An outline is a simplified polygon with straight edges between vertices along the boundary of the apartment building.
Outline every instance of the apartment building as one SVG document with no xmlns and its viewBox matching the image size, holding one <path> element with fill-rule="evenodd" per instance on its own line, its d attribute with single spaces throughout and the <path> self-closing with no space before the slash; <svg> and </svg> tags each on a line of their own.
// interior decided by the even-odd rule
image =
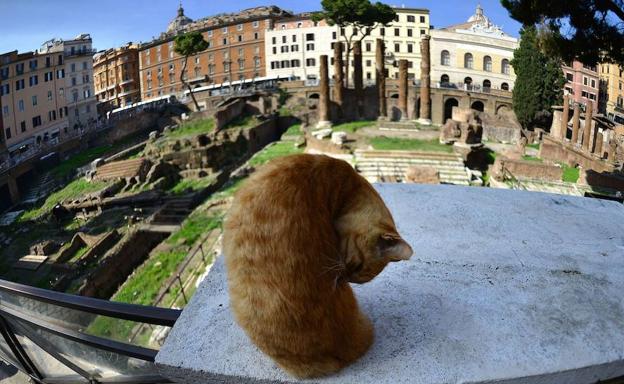
<svg viewBox="0 0 624 384">
<path fill-rule="evenodd" d="M 39 144 L 57 141 L 62 133 L 69 133 L 68 111 L 65 96 L 65 66 L 63 53 L 35 53 L 31 52 L 19 54 L 16 50 L 0 55 L 0 94 L 2 109 L 2 119 L 3 133 L 7 148 L 11 154 L 19 154 Z"/>
<path fill-rule="evenodd" d="M 597 71 L 597 67 L 588 66 L 578 61 L 574 61 L 571 65 L 563 65 L 562 68 L 567 81 L 564 87 L 564 93 L 572 96 L 575 102 L 585 105 L 590 101 L 593 105 L 593 110 L 597 112 L 600 91 L 599 88 L 600 82 L 600 78 Z"/>
<path fill-rule="evenodd" d="M 330 56 L 330 76 L 333 75 L 333 44 L 338 41 L 344 42 L 353 32 L 353 28 L 341 28 L 337 26 L 329 26 L 324 22 L 315 23 L 309 14 L 301 14 L 296 17 L 284 18 L 277 21 L 267 33 L 266 39 L 267 75 L 272 76 L 296 77 L 300 79 L 313 80 L 318 79 L 320 55 Z M 417 79 L 420 75 L 420 44 L 421 36 L 429 34 L 430 28 L 429 11 L 425 9 L 411 8 L 394 8 L 398 17 L 387 26 L 379 26 L 370 29 L 370 33 L 362 39 L 363 74 L 366 81 L 371 83 L 375 81 L 376 38 L 384 38 L 386 45 L 386 58 L 389 78 L 398 78 L 398 60 L 408 59 L 409 76 Z M 352 84 L 353 68 L 353 56 L 351 52 L 349 68 L 350 84 Z M 358 39 L 364 36 L 360 30 Z"/>
<path fill-rule="evenodd" d="M 598 65 L 599 82 L 598 103 L 600 112 L 612 119 L 615 119 L 615 115 L 620 116 L 617 119 L 619 123 L 624 123 L 624 72 L 622 68 L 619 64 L 604 63 Z"/>
<path fill-rule="evenodd" d="M 169 29 L 157 39 L 140 46 L 139 51 L 141 98 L 146 100 L 164 95 L 184 92 L 184 87 L 180 80 L 183 58 L 174 52 L 174 39 L 177 34 L 190 31 L 200 31 L 208 43 L 208 48 L 199 54 L 189 58 L 188 66 L 185 75 L 189 82 L 194 86 L 225 83 L 233 81 L 263 77 L 266 73 L 264 46 L 265 40 L 265 31 L 272 28 L 275 20 L 292 15 L 276 6 L 250 8 L 234 14 L 224 14 L 193 21 L 185 15 L 182 6 L 178 10 L 177 15 L 169 25 Z"/>
<path fill-rule="evenodd" d="M 95 96 L 98 103 L 98 109 L 103 112 L 141 101 L 139 69 L 139 60 L 138 45 L 130 43 L 126 45 L 118 48 L 114 48 L 99 52 L 93 58 Z"/>
<path fill-rule="evenodd" d="M 482 7 L 478 5 L 474 14 L 464 23 L 451 26 L 431 31 L 431 82 L 437 86 L 488 90 L 495 89 L 510 91 L 514 88 L 516 76 L 511 65 L 514 53 L 519 44 L 517 39 L 507 34 L 486 16 Z"/>
</svg>

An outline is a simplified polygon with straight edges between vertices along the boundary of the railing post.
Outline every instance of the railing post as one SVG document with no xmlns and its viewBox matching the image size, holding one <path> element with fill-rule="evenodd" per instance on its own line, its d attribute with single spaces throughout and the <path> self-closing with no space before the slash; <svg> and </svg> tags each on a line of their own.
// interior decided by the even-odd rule
<svg viewBox="0 0 624 384">
<path fill-rule="evenodd" d="M 181 289 L 181 293 L 184 299 L 186 305 L 187 303 L 188 305 L 188 300 L 184 291 L 184 287 L 179 273 L 176 277 L 179 283 Z"/>
</svg>

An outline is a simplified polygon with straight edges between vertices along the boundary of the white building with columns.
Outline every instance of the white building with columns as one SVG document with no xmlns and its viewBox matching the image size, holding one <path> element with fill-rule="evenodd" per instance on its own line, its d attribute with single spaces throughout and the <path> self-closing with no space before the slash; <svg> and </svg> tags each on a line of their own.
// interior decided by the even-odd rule
<svg viewBox="0 0 624 384">
<path fill-rule="evenodd" d="M 301 14 L 296 17 L 276 21 L 273 29 L 266 31 L 265 45 L 267 76 L 293 77 L 302 80 L 316 81 L 319 77 L 319 59 L 321 55 L 329 55 L 329 75 L 333 77 L 333 44 L 338 41 L 346 42 L 345 37 L 351 35 L 352 29 L 348 28 L 342 30 L 337 26 L 329 26 L 323 21 L 316 23 L 312 21 L 309 14 Z M 412 8 L 395 8 L 397 19 L 386 27 L 377 27 L 372 29 L 370 35 L 362 39 L 363 74 L 365 82 L 375 82 L 376 39 L 383 38 L 386 44 L 386 66 L 389 78 L 398 78 L 398 60 L 407 58 L 409 76 L 415 78 L 420 78 L 420 37 L 430 32 L 429 10 Z M 353 56 L 351 52 L 349 65 L 350 83 L 352 85 Z"/>
<path fill-rule="evenodd" d="M 467 22 L 437 30 L 431 30 L 431 76 L 432 86 L 443 86 L 483 90 L 496 89 L 512 91 L 516 77 L 511 64 L 515 50 L 519 45 L 518 39 L 507 34 L 499 27 L 493 24 L 478 5 L 475 14 L 470 17 Z"/>
</svg>

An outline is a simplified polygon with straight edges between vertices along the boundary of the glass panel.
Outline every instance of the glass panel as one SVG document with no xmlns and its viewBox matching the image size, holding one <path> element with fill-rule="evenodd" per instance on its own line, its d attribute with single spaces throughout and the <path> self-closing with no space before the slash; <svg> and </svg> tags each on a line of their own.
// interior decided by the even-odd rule
<svg viewBox="0 0 624 384">
<path fill-rule="evenodd" d="M 162 327 L 146 325 L 139 322 L 131 321 L 96 315 L 81 311 L 67 308 L 0 291 L 0 310 L 5 307 L 21 313 L 64 328 L 114 340 L 154 349 L 159 349 L 162 338 L 152 337 L 152 330 L 162 331 Z M 160 332 L 160 335 L 166 336 L 166 332 Z"/>
<path fill-rule="evenodd" d="M 82 383 L 88 383 L 88 381 L 77 374 L 54 358 L 44 350 L 38 346 L 25 336 L 19 331 L 19 330 L 15 330 L 16 337 L 26 353 L 39 371 L 40 374 L 46 378 L 70 380 L 73 382 Z"/>
<path fill-rule="evenodd" d="M 9 346 L 6 342 L 4 338 L 0 334 L 0 358 L 9 363 L 17 368 L 24 370 L 23 366 L 22 365 L 18 363 L 18 360 L 12 352 Z"/>
<path fill-rule="evenodd" d="M 72 363 L 95 376 L 102 379 L 110 379 L 118 376 L 155 374 L 154 364 L 125 356 L 119 354 L 98 349 L 67 339 L 22 321 L 18 321 L 14 320 L 22 329 L 36 341 L 43 346 L 48 346 Z"/>
</svg>

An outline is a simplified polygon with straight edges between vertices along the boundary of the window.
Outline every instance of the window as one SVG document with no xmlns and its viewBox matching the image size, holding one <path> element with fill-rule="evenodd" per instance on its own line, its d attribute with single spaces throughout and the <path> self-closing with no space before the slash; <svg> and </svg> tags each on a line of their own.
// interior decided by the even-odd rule
<svg viewBox="0 0 624 384">
<path fill-rule="evenodd" d="M 35 60 L 30 60 L 29 63 L 29 67 L 31 70 L 35 70 L 38 66 L 38 62 L 35 58 Z"/>
<path fill-rule="evenodd" d="M 385 36 L 385 28 L 380 28 L 380 34 L 381 36 Z"/>
<path fill-rule="evenodd" d="M 9 84 L 3 84 L 1 85 L 0 86 L 0 96 L 6 95 L 10 93 L 10 88 Z"/>
<path fill-rule="evenodd" d="M 365 45 L 365 49 L 367 52 L 371 52 L 372 50 L 372 44 L 369 42 L 368 41 Z"/>
<path fill-rule="evenodd" d="M 399 43 L 395 43 L 394 46 L 394 51 L 397 53 L 401 52 L 400 51 L 400 45 Z"/>
<path fill-rule="evenodd" d="M 400 30 L 399 28 L 395 28 L 394 31 L 394 36 L 398 36 L 396 37 L 400 36 Z"/>
<path fill-rule="evenodd" d="M 501 65 L 503 75 L 504 74 L 510 75 L 510 65 L 509 60 L 505 59 L 503 59 Z"/>
<path fill-rule="evenodd" d="M 237 41 L 240 42 L 244 41 L 243 40 L 243 36 L 242 35 L 238 35 L 237 37 Z"/>
<path fill-rule="evenodd" d="M 57 70 L 57 79 L 60 79 L 65 78 L 65 73 L 64 69 L 59 69 L 61 70 Z"/>
<path fill-rule="evenodd" d="M 83 70 L 87 70 L 88 66 L 86 61 L 82 63 L 82 68 Z"/>
<path fill-rule="evenodd" d="M 35 95 L 31 97 L 32 101 L 32 105 L 35 106 L 37 105 L 37 96 Z"/>
<path fill-rule="evenodd" d="M 289 51 L 289 47 L 287 46 L 282 46 L 281 49 L 281 53 L 288 53 Z"/>
<path fill-rule="evenodd" d="M 310 33 L 306 34 L 306 41 L 315 41 L 315 37 L 314 33 Z"/>
<path fill-rule="evenodd" d="M 571 73 L 566 73 L 566 77 L 567 81 L 572 82 L 573 82 L 574 78 L 573 74 Z"/>
<path fill-rule="evenodd" d="M 23 74 L 24 70 L 24 63 L 19 63 L 15 65 L 16 74 L 19 75 Z"/>
<path fill-rule="evenodd" d="M 313 43 L 309 43 L 307 44 L 306 45 L 306 50 L 309 51 L 314 51 L 314 45 Z"/>
<path fill-rule="evenodd" d="M 296 59 L 292 60 L 291 61 L 291 67 L 296 68 L 300 67 L 300 60 Z"/>
<path fill-rule="evenodd" d="M 483 88 L 491 88 L 491 81 L 487 79 L 486 78 L 483 82 Z"/>
<path fill-rule="evenodd" d="M 24 102 L 23 100 L 19 100 L 18 103 L 18 109 L 20 112 L 24 112 L 25 108 L 24 106 Z"/>
<path fill-rule="evenodd" d="M 48 91 L 47 93 L 47 97 L 50 102 L 52 99 L 52 91 Z"/>
<path fill-rule="evenodd" d="M 8 117 L 9 115 L 9 107 L 5 105 L 4 107 L 3 105 L 3 108 L 2 115 Z"/>
<path fill-rule="evenodd" d="M 592 88 L 596 88 L 596 82 L 593 78 L 591 81 L 591 86 Z"/>
<path fill-rule="evenodd" d="M 10 128 L 6 128 L 5 131 L 5 135 L 6 139 L 10 139 L 11 137 L 11 132 Z"/>
<path fill-rule="evenodd" d="M 483 65 L 484 71 L 491 72 L 492 70 L 492 60 L 490 56 L 485 56 L 483 60 Z"/>
<path fill-rule="evenodd" d="M 228 40 L 226 39 L 228 38 L 223 38 L 223 42 L 222 40 L 223 45 L 227 45 Z"/>
<path fill-rule="evenodd" d="M 282 36 L 282 42 L 283 44 L 287 43 L 287 36 Z"/>
<path fill-rule="evenodd" d="M 259 23 L 258 21 L 254 21 L 252 24 L 253 28 L 257 28 L 259 27 Z"/>
<path fill-rule="evenodd" d="M 261 66 L 261 62 L 260 58 L 256 57 L 254 60 L 254 66 L 255 68 L 259 68 Z"/>
<path fill-rule="evenodd" d="M 46 67 L 50 67 L 51 65 L 51 59 L 48 55 L 48 57 L 46 57 Z"/>
<path fill-rule="evenodd" d="M 76 67 L 75 63 L 72 63 L 71 66 L 71 72 L 75 72 L 76 71 Z"/>
<path fill-rule="evenodd" d="M 509 87 L 508 83 L 502 83 L 501 85 L 501 89 L 507 91 L 509 91 Z"/>
<path fill-rule="evenodd" d="M 583 79 L 583 83 L 586 87 L 588 84 L 588 78 L 584 76 Z"/>
<path fill-rule="evenodd" d="M 272 53 L 275 54 L 277 54 L 277 47 L 273 47 L 272 49 Z"/>
<path fill-rule="evenodd" d="M 227 34 L 228 32 L 228 27 L 223 27 L 222 32 L 223 34 Z"/>
<path fill-rule="evenodd" d="M 408 43 L 407 48 L 408 53 L 413 53 L 413 44 L 409 44 Z"/>
<path fill-rule="evenodd" d="M 409 28 L 408 30 L 407 28 L 407 33 L 408 37 L 413 37 L 413 29 Z"/>
<path fill-rule="evenodd" d="M 427 32 L 423 29 L 420 30 L 420 35 L 425 35 L 426 33 Z"/>
<path fill-rule="evenodd" d="M 464 68 L 471 69 L 473 68 L 473 55 L 470 53 L 466 53 L 464 57 Z"/>
<path fill-rule="evenodd" d="M 408 15 L 407 18 L 408 23 L 409 22 L 413 22 L 411 23 L 415 22 L 416 18 L 415 20 L 415 16 L 411 15 Z"/>
<path fill-rule="evenodd" d="M 42 124 L 40 116 L 36 116 L 32 118 L 32 122 L 33 128 L 40 126 Z"/>
<path fill-rule="evenodd" d="M 237 30 L 240 31 L 244 30 L 243 29 L 243 24 L 238 24 L 237 26 Z"/>
<path fill-rule="evenodd" d="M 20 126 L 21 131 L 22 133 L 26 131 L 26 123 L 25 121 L 21 121 Z"/>
<path fill-rule="evenodd" d="M 426 20 L 425 16 L 420 16 L 420 21 L 421 23 L 425 23 L 426 21 Z"/>
<path fill-rule="evenodd" d="M 298 52 L 298 45 L 292 45 L 291 48 L 291 52 Z"/>
<path fill-rule="evenodd" d="M 310 67 L 312 66 L 316 66 L 316 62 L 314 58 L 310 58 L 306 59 L 306 66 Z"/>
<path fill-rule="evenodd" d="M 372 61 L 370 60 L 366 60 L 366 65 L 367 67 L 371 67 L 372 65 Z"/>
<path fill-rule="evenodd" d="M 444 49 L 441 53 L 441 65 L 446 66 L 450 66 L 450 55 L 449 51 L 445 50 Z"/>
<path fill-rule="evenodd" d="M 24 84 L 25 84 L 24 79 L 21 79 L 16 81 L 16 91 L 23 89 L 25 87 Z"/>
<path fill-rule="evenodd" d="M 244 70 L 245 66 L 245 61 L 244 59 L 240 59 L 238 60 L 239 70 Z"/>
<path fill-rule="evenodd" d="M 259 34 L 260 33 L 256 32 L 254 34 L 254 39 L 257 40 L 259 39 Z"/>
<path fill-rule="evenodd" d="M 84 99 L 87 99 L 91 97 L 90 90 L 89 88 L 85 88 L 84 90 L 83 88 L 83 93 Z"/>
<path fill-rule="evenodd" d="M 74 103 L 78 101 L 78 91 L 76 90 L 75 89 L 72 93 L 72 100 Z"/>
<path fill-rule="evenodd" d="M 449 77 L 447 74 L 444 74 L 442 75 L 440 80 L 441 84 L 448 84 L 450 82 Z"/>
<path fill-rule="evenodd" d="M 72 86 L 76 86 L 77 85 L 77 81 L 76 77 L 72 77 L 71 82 Z"/>
</svg>

